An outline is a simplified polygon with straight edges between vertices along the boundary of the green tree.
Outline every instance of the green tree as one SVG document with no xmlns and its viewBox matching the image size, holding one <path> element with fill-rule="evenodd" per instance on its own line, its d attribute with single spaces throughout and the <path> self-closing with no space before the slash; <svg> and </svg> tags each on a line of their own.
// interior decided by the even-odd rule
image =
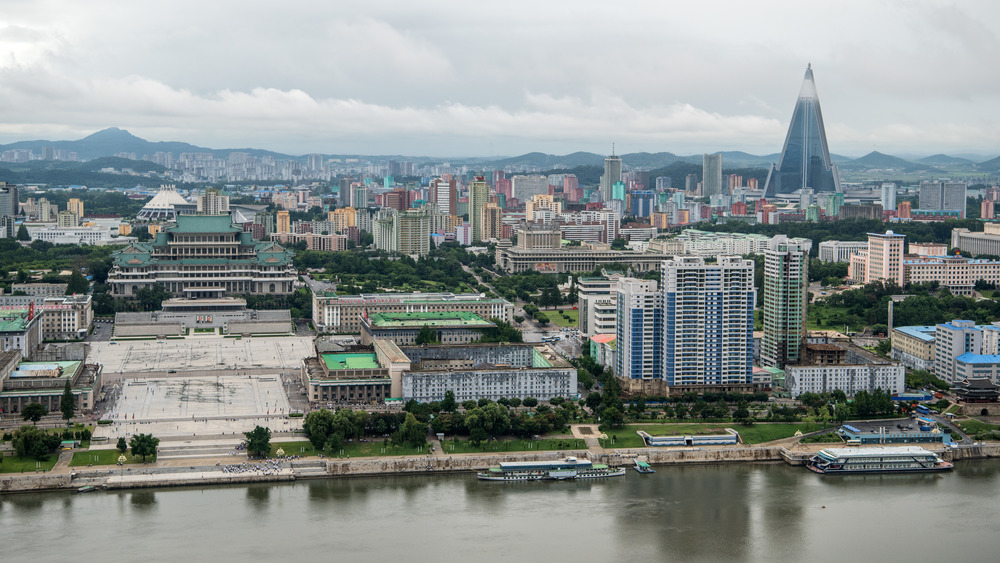
<svg viewBox="0 0 1000 563">
<path fill-rule="evenodd" d="M 48 433 L 34 426 L 25 425 L 21 427 L 13 433 L 12 439 L 15 452 L 20 458 L 31 456 L 44 462 L 48 457 L 59 445 L 61 440 L 58 435 Z"/>
<path fill-rule="evenodd" d="M 16 240 L 21 241 L 30 241 L 30 236 L 26 227 L 23 223 L 19 227 L 16 236 Z"/>
<path fill-rule="evenodd" d="M 534 315 L 535 321 L 542 325 L 547 325 L 550 321 L 549 317 L 544 313 L 540 312 Z"/>
<path fill-rule="evenodd" d="M 75 410 L 76 402 L 72 393 L 71 387 L 69 379 L 66 379 L 62 397 L 60 403 L 60 410 L 62 413 L 62 417 L 67 421 L 73 418 Z"/>
<path fill-rule="evenodd" d="M 426 423 L 420 423 L 412 413 L 407 413 L 404 422 L 394 437 L 394 441 L 398 444 L 407 443 L 415 447 L 424 445 L 426 442 L 426 438 L 428 427 Z"/>
<path fill-rule="evenodd" d="M 43 405 L 39 403 L 30 403 L 22 409 L 22 419 L 26 421 L 30 420 L 33 424 L 37 424 L 40 419 L 48 414 L 48 409 Z"/>
<path fill-rule="evenodd" d="M 306 435 L 314 447 L 320 449 L 324 447 L 330 434 L 332 433 L 334 413 L 326 409 L 320 409 L 322 410 L 310 412 L 305 418 L 303 426 Z"/>
<path fill-rule="evenodd" d="M 271 432 L 269 428 L 263 427 L 258 425 L 252 431 L 243 433 L 247 441 L 247 453 L 248 457 L 255 457 L 259 458 L 268 457 L 270 453 L 270 444 Z"/>
<path fill-rule="evenodd" d="M 140 434 L 133 437 L 129 443 L 132 455 L 141 457 L 145 464 L 147 456 L 155 456 L 157 447 L 160 441 L 159 439 L 154 437 L 150 434 Z"/>
<path fill-rule="evenodd" d="M 433 344 L 439 344 L 436 331 L 427 325 L 423 325 L 420 329 L 416 337 L 415 342 L 416 345 Z"/>
<path fill-rule="evenodd" d="M 87 280 L 78 269 L 74 269 L 70 276 L 67 284 L 66 295 L 81 294 L 86 294 L 89 290 L 89 283 Z"/>
<path fill-rule="evenodd" d="M 733 419 L 737 422 L 745 424 L 750 424 L 753 422 L 753 418 L 748 408 L 747 400 L 740 400 L 737 407 L 733 413 Z"/>
<path fill-rule="evenodd" d="M 440 407 L 441 411 L 448 412 L 455 412 L 457 409 L 457 404 L 455 398 L 454 392 L 448 389 L 445 393 L 444 399 L 441 401 Z"/>
<path fill-rule="evenodd" d="M 128 445 L 124 437 L 120 437 L 117 442 L 116 448 L 121 454 L 125 454 L 128 449 Z"/>
</svg>

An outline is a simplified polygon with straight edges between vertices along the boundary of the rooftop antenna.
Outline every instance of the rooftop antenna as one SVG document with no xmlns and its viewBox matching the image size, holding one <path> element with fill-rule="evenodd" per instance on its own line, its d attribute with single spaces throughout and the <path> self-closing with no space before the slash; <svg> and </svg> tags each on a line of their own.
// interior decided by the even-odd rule
<svg viewBox="0 0 1000 563">
<path fill-rule="evenodd" d="M 613 141 L 612 146 L 612 156 L 615 156 L 615 144 Z"/>
</svg>

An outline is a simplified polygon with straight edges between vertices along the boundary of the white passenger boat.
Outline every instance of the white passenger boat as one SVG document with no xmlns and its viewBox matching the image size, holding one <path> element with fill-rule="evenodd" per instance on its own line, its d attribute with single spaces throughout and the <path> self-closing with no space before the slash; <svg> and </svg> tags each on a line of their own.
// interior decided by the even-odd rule
<svg viewBox="0 0 1000 563">
<path fill-rule="evenodd" d="M 624 467 L 614 468 L 601 464 L 593 464 L 590 460 L 568 457 L 562 460 L 548 461 L 514 462 L 501 462 L 499 466 L 491 467 L 487 471 L 477 473 L 478 478 L 482 480 L 499 481 L 521 481 L 587 479 L 624 476 L 626 472 Z"/>
<path fill-rule="evenodd" d="M 934 471 L 950 470 L 954 464 L 943 460 L 935 453 L 916 446 L 896 447 L 829 448 L 819 451 L 807 464 L 809 469 L 820 474 L 879 473 Z"/>
</svg>

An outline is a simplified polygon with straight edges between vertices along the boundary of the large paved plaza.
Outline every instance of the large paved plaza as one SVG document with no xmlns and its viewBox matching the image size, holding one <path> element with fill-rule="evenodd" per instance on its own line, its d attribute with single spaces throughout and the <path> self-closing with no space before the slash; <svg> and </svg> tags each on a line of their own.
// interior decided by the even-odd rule
<svg viewBox="0 0 1000 563">
<path fill-rule="evenodd" d="M 137 374 L 154 372 L 207 372 L 215 370 L 231 372 L 245 369 L 286 371 L 298 368 L 303 358 L 313 354 L 311 337 L 267 337 L 236 339 L 218 338 L 191 338 L 180 340 L 158 340 L 103 342 L 92 342 L 89 361 L 103 364 L 105 375 L 122 374 Z"/>
<path fill-rule="evenodd" d="M 113 424 L 96 426 L 96 435 L 113 439 L 138 433 L 151 433 L 158 437 L 238 435 L 258 425 L 268 427 L 275 431 L 290 431 L 301 426 L 301 419 L 287 419 L 290 406 L 279 376 L 238 376 L 229 375 L 208 377 L 176 376 L 165 378 L 124 379 L 110 389 L 114 406 L 102 418 L 113 420 Z"/>
</svg>

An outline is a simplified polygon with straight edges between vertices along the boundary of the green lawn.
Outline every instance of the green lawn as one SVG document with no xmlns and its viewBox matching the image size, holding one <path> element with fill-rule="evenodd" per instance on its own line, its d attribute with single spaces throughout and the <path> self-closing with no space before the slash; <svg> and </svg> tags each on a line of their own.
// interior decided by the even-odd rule
<svg viewBox="0 0 1000 563">
<path fill-rule="evenodd" d="M 216 332 L 216 328 L 195 328 L 194 331 L 196 333 L 214 333 Z"/>
<path fill-rule="evenodd" d="M 655 436 L 682 435 L 722 434 L 725 428 L 732 428 L 740 433 L 743 444 L 757 444 L 793 436 L 797 430 L 804 434 L 825 428 L 821 423 L 758 423 L 750 426 L 717 422 L 710 423 L 648 424 L 628 425 L 621 429 L 607 431 L 608 440 L 601 439 L 602 446 L 609 448 L 638 448 L 645 447 L 644 440 L 636 433 L 641 430 Z"/>
<path fill-rule="evenodd" d="M 442 444 L 443 453 L 447 454 L 454 453 L 512 452 L 519 451 L 555 451 L 573 449 L 587 449 L 585 441 L 581 439 L 568 438 L 560 439 L 544 438 L 537 440 L 503 439 L 481 444 L 477 446 L 472 445 L 468 440 L 445 440 Z"/>
<path fill-rule="evenodd" d="M 997 425 L 987 423 L 974 419 L 970 419 L 957 422 L 955 423 L 964 433 L 971 435 L 975 435 L 982 432 L 986 432 L 1000 429 Z"/>
<path fill-rule="evenodd" d="M 553 324 L 562 327 L 574 327 L 578 326 L 578 311 L 571 309 L 565 309 L 561 310 L 543 310 Z M 564 313 L 570 318 L 568 320 L 561 316 L 560 313 Z"/>
<path fill-rule="evenodd" d="M 386 447 L 382 441 L 376 442 L 345 442 L 341 450 L 334 453 L 333 457 L 361 457 L 407 455 L 418 455 L 428 453 L 428 445 L 418 449 L 409 445 L 395 446 L 390 444 Z M 286 455 L 314 456 L 322 454 L 322 450 L 316 450 L 309 441 L 303 442 L 280 442 L 272 444 L 272 455 L 276 455 L 275 453 L 279 447 L 284 449 Z"/>
<path fill-rule="evenodd" d="M 79 451 L 74 453 L 69 465 L 72 467 L 76 467 L 92 465 L 117 465 L 120 452 L 116 449 L 108 450 Z M 133 457 L 129 451 L 125 455 L 127 459 L 126 464 L 141 464 L 143 460 L 139 457 Z M 147 457 L 147 463 L 155 462 L 155 456 Z"/>
<path fill-rule="evenodd" d="M 58 452 L 50 454 L 48 461 L 39 461 L 32 457 L 20 458 L 22 457 L 4 455 L 0 464 L 0 473 L 10 473 L 33 472 L 37 469 L 47 470 L 51 470 L 58 459 Z"/>
</svg>

